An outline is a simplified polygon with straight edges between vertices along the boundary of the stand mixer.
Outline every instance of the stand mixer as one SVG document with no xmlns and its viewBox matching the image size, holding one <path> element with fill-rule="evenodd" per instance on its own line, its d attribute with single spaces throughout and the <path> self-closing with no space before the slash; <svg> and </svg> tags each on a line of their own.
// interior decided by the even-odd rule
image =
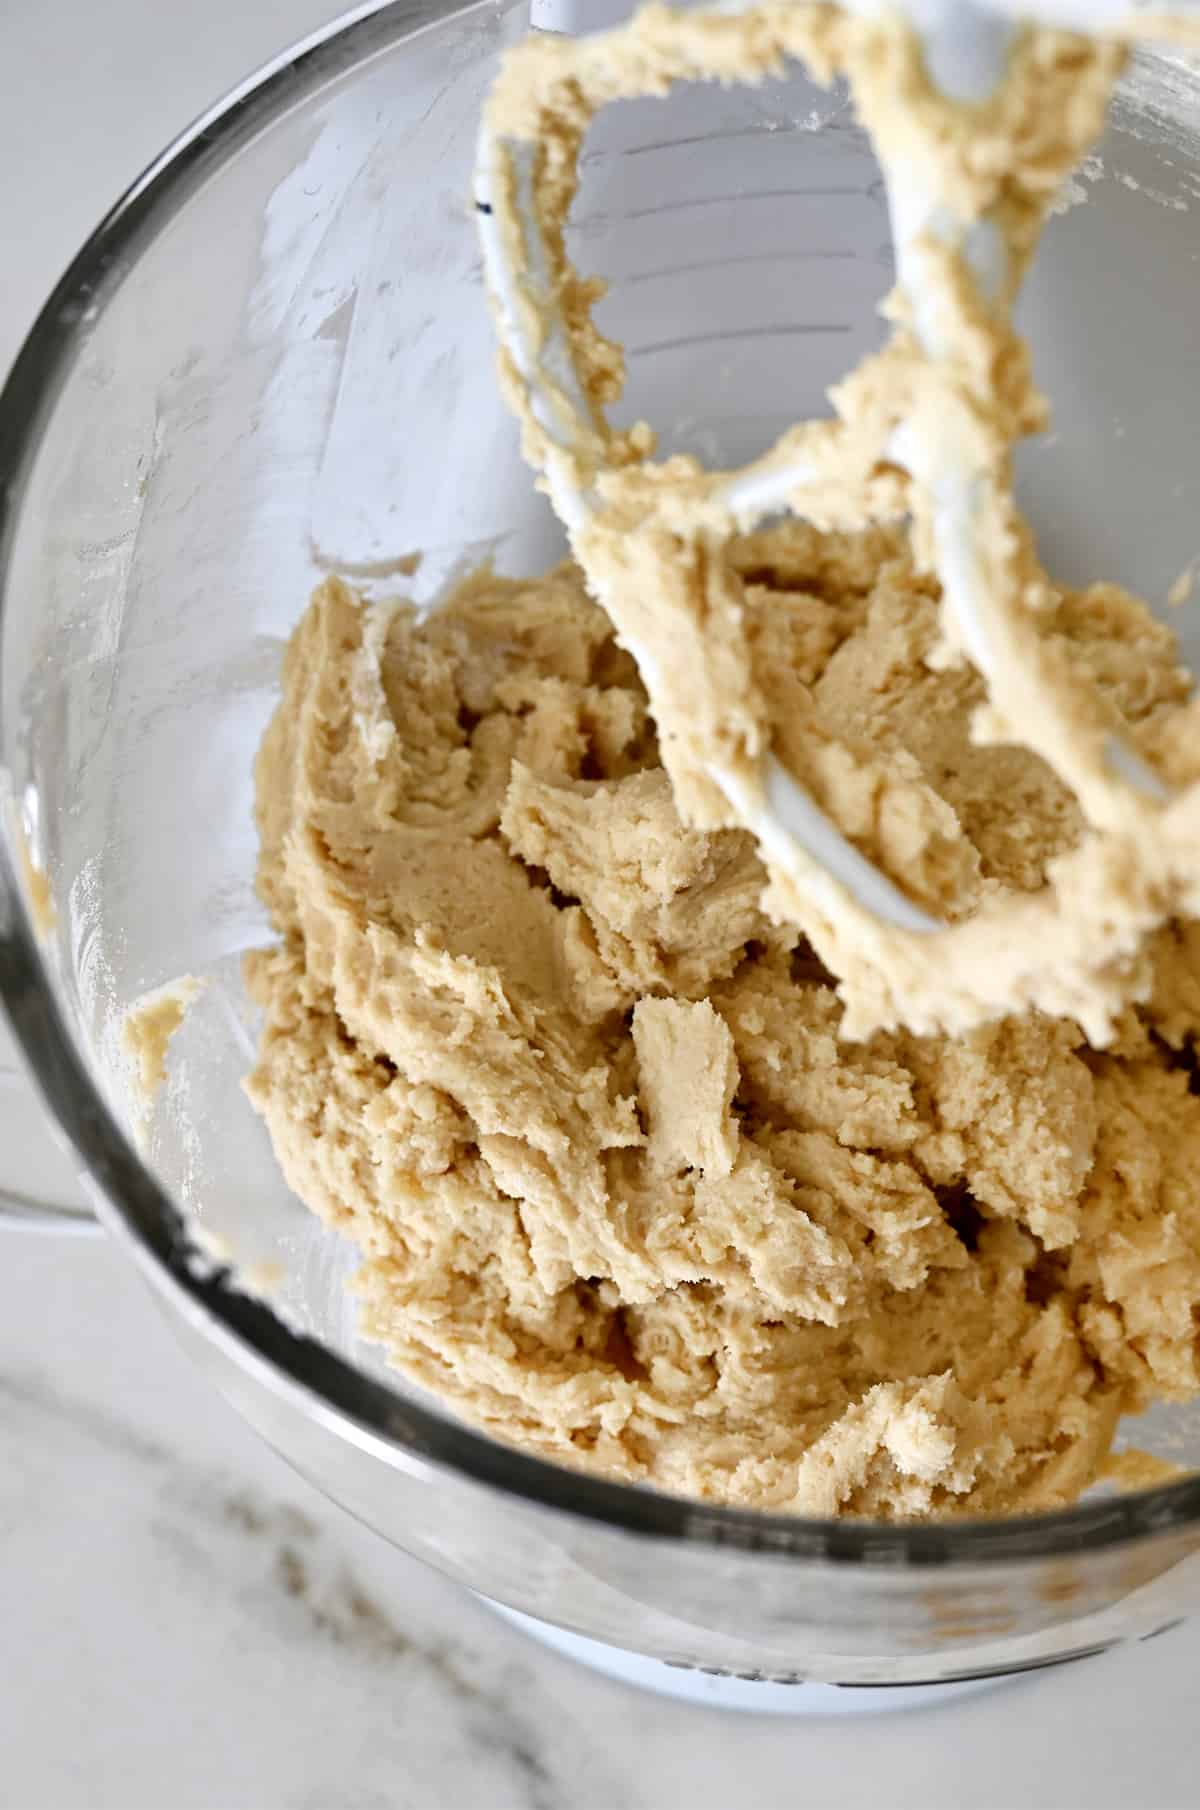
<svg viewBox="0 0 1200 1810">
<path fill-rule="evenodd" d="M 1157 1631 L 1197 1604 L 1198 1486 L 1189 1481 L 1026 1521 L 939 1528 L 793 1521 L 714 1508 L 575 1475 L 499 1446 L 414 1396 L 355 1339 L 344 1292 L 344 1251 L 287 1193 L 239 1087 L 250 1046 L 237 1043 L 240 952 L 266 935 L 252 892 L 251 757 L 276 696 L 279 644 L 325 564 L 372 575 L 421 544 L 534 571 L 562 551 L 488 382 L 492 351 L 467 194 L 477 120 L 501 55 L 526 37 L 525 9 L 403 4 L 362 15 L 281 63 L 179 142 L 93 238 L 47 308 L 12 376 L 3 414 L 3 763 L 8 805 L 58 903 L 58 926 L 36 940 L 14 857 L 1 856 L 0 982 L 20 1038 L 101 1216 L 149 1276 L 193 1356 L 291 1463 L 384 1535 L 517 1614 L 623 1653 L 624 1675 L 804 1703 L 809 1685 L 890 1703 L 900 1689 L 1053 1662 Z M 803 328 L 804 385 L 736 404 L 769 419 L 767 441 L 812 411 L 850 349 L 872 350 L 883 233 L 871 147 L 804 79 L 781 92 L 705 89 L 716 150 L 688 144 L 695 120 L 625 124 L 584 172 L 594 189 L 579 224 L 624 273 L 669 272 L 612 290 L 624 339 L 635 309 L 649 344 L 688 311 L 694 262 L 727 251 L 731 302 L 686 322 L 696 339 L 717 334 L 748 383 L 762 370 L 765 332 Z M 1191 427 L 1200 380 L 1189 361 L 1200 107 L 1193 80 L 1166 122 L 1139 90 L 1098 176 L 1031 272 L 1032 308 L 1063 439 L 1032 467 L 1041 485 L 1039 535 L 1060 523 L 1067 553 L 1158 595 L 1196 550 Z M 179 1036 L 170 1088 L 144 1154 L 133 1148 L 109 1031 L 144 991 L 189 971 L 211 983 Z M 276 1315 L 194 1261 L 185 1228 L 199 1223 L 282 1272 Z M 634 364 L 667 424 L 690 415 L 705 368 L 703 348 Z M 806 264 L 784 312 L 761 305 L 746 270 L 788 235 L 827 259 Z M 1122 349 L 1151 342 L 1179 375 L 1149 424 Z M 1080 453 L 1101 483 L 1128 467 L 1136 534 L 1115 508 L 1090 521 Z M 1194 1464 L 1200 1448 L 1193 1409 L 1166 1408 L 1155 1449 Z M 702 420 L 705 456 L 733 467 L 749 452 L 736 422 Z M 1111 417 L 1096 407 L 1093 356 L 1112 363 Z M 415 461 L 394 430 L 410 419 L 424 450 Z M 1101 297 L 1093 271 L 1108 246 L 1115 268 Z M 1064 297 L 1084 308 L 1086 329 L 1062 326 Z M 345 454 L 369 448 L 371 491 Z M 443 475 L 478 456 L 477 482 Z"/>
</svg>

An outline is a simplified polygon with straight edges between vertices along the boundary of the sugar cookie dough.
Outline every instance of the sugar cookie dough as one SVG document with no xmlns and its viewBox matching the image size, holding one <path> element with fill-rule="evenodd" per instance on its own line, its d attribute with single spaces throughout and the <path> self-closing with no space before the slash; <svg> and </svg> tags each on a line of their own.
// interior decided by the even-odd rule
<svg viewBox="0 0 1200 1810">
<path fill-rule="evenodd" d="M 265 1025 L 249 1090 L 295 1192 L 361 1249 L 362 1325 L 407 1376 L 498 1437 L 563 1462 L 705 1499 L 815 1515 L 991 1515 L 1061 1507 L 1096 1480 L 1158 1477 L 1152 1460 L 1111 1457 L 1120 1416 L 1200 1389 L 1200 1099 L 1194 1089 L 1200 1009 L 1200 715 L 1170 633 L 1114 586 L 1063 594 L 1042 571 L 1011 494 L 1011 447 L 1046 418 L 1010 310 L 1048 209 L 1100 126 L 1122 47 L 1045 32 L 1019 33 L 997 93 L 965 110 L 932 90 L 918 44 L 897 16 L 772 0 L 745 15 L 648 10 L 604 38 L 532 41 L 508 59 L 488 110 L 478 203 L 509 397 L 579 561 L 522 583 L 479 572 L 433 615 L 368 605 L 338 580 L 320 588 L 289 646 L 282 699 L 258 757 L 259 887 L 280 939 L 246 964 Z M 848 77 L 889 176 L 945 204 L 899 245 L 892 343 L 835 389 L 832 421 L 800 424 L 747 475 L 806 518 L 764 528 L 767 507 L 685 457 L 655 465 L 650 430 L 611 431 L 602 410 L 620 391 L 623 356 L 590 323 L 597 287 L 573 271 L 563 239 L 581 140 L 595 108 L 687 78 L 758 81 L 792 55 Z M 832 887 L 778 834 L 781 774 L 907 895 L 899 929 Z M 1004 254 L 990 291 L 967 254 L 980 227 Z"/>
<path fill-rule="evenodd" d="M 319 589 L 288 647 L 282 699 L 257 759 L 260 887 L 280 940 L 247 960 L 248 984 L 265 1017 L 258 1065 L 247 1084 L 292 1188 L 361 1250 L 361 1323 L 408 1377 L 499 1438 L 572 1465 L 702 1498 L 809 1514 L 997 1514 L 1065 1505 L 1102 1472 L 1119 1415 L 1196 1391 L 1200 1260 L 1200 1100 L 1192 1090 L 1200 1003 L 1200 928 L 1176 921 L 1153 937 L 1149 996 L 1123 1012 L 1108 1048 L 1094 1051 L 1073 1022 L 1033 1013 L 949 1039 L 898 1032 L 840 1041 L 842 1004 L 810 944 L 763 909 L 764 872 L 747 833 L 681 824 L 637 670 L 571 564 L 524 583 L 478 573 L 434 616 L 368 605 L 338 580 Z M 1082 829 L 1076 800 L 1030 751 L 972 744 L 968 726 L 983 689 L 969 666 L 932 671 L 939 598 L 897 529 L 826 535 L 796 523 L 734 540 L 727 555 L 745 591 L 754 681 L 792 737 L 787 752 L 844 826 L 922 898 L 963 914 L 998 885 L 1030 893 Z M 1116 588 L 1048 598 L 1044 632 L 1092 680 L 1132 744 L 1182 781 L 1195 773 L 1200 728 L 1170 633 Z"/>
</svg>

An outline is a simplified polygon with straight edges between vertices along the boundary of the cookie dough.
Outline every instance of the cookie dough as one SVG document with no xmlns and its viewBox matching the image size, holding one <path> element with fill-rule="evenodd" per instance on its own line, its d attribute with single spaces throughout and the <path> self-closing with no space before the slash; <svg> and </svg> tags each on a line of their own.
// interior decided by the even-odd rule
<svg viewBox="0 0 1200 1810">
<path fill-rule="evenodd" d="M 812 943 L 764 904 L 765 875 L 751 835 L 681 822 L 640 675 L 570 563 L 534 581 L 477 574 L 435 615 L 369 605 L 338 580 L 318 589 L 287 650 L 282 699 L 258 756 L 259 884 L 280 940 L 246 962 L 264 1031 L 249 1089 L 294 1191 L 359 1249 L 362 1325 L 409 1378 L 497 1437 L 572 1465 L 706 1499 L 809 1514 L 897 1516 L 1007 1513 L 1066 1505 L 1102 1473 L 1120 1415 L 1198 1390 L 1200 1101 L 1193 1089 L 1200 1010 L 1200 927 L 1177 920 L 1153 935 L 1147 997 L 1121 1011 L 1106 1049 L 1092 1049 L 1074 1021 L 1032 1012 L 948 1038 L 894 1030 L 847 1042 L 842 1002 Z M 938 593 L 899 529 L 827 534 L 795 522 L 729 541 L 727 563 L 743 592 L 751 673 L 796 766 L 840 823 L 920 897 L 958 918 L 997 888 L 1028 897 L 1083 833 L 1078 801 L 1038 756 L 1019 746 L 978 746 L 970 731 L 984 688 L 968 665 L 930 666 L 941 639 Z M 1198 722 L 1170 633 L 1120 590 L 1047 595 L 1042 632 L 1091 682 L 1128 741 L 1182 782 L 1195 772 Z"/>
</svg>

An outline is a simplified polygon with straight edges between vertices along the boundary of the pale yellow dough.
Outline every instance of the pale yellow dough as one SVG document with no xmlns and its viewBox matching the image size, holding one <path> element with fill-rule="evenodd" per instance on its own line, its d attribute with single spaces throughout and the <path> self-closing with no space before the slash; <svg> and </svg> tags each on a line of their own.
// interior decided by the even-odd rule
<svg viewBox="0 0 1200 1810">
<path fill-rule="evenodd" d="M 141 1107 L 149 1107 L 168 1078 L 168 1051 L 171 1040 L 182 1026 L 189 1010 L 204 989 L 204 981 L 190 975 L 185 975 L 139 998 L 125 1014 L 121 1029 L 122 1046 L 132 1065 L 135 1097 Z"/>
<path fill-rule="evenodd" d="M 542 38 L 511 58 L 489 105 L 496 149 L 490 208 L 513 268 L 518 345 L 571 349 L 587 412 L 572 424 L 549 375 L 534 394 L 520 357 L 501 361 L 528 454 L 571 520 L 576 565 L 521 584 L 480 573 L 430 619 L 370 609 L 338 581 L 320 589 L 289 647 L 283 698 L 259 756 L 260 887 L 281 940 L 247 965 L 265 1027 L 250 1091 L 293 1188 L 362 1250 L 363 1325 L 407 1374 L 499 1437 L 572 1464 L 703 1498 L 816 1515 L 999 1514 L 1065 1505 L 1099 1477 L 1144 1482 L 1147 1462 L 1109 1459 L 1119 1416 L 1200 1388 L 1200 1098 L 1191 1090 L 1200 1013 L 1199 716 L 1169 633 L 1112 586 L 1063 596 L 1042 573 L 1010 492 L 1010 448 L 1045 419 L 1009 310 L 1061 180 L 1098 131 L 1121 47 L 1025 33 L 994 99 L 967 111 L 940 99 L 899 19 L 771 0 L 746 17 L 645 11 L 616 34 L 582 43 Z M 620 392 L 622 356 L 589 321 L 597 288 L 570 268 L 562 240 L 582 137 L 596 107 L 691 76 L 755 82 L 798 54 L 821 76 L 843 69 L 885 160 L 938 186 L 962 221 L 988 220 L 1012 253 L 1008 284 L 985 302 L 952 244 L 920 246 L 944 351 L 935 359 L 905 292 L 892 297 L 893 342 L 835 390 L 833 421 L 798 425 L 762 463 L 814 474 L 795 501 L 809 522 L 746 535 L 714 477 L 686 458 L 653 465 L 650 431 L 609 432 L 601 409 Z M 814 892 L 802 860 L 762 862 L 751 834 L 774 756 L 854 843 L 947 928 L 935 939 L 883 926 L 849 898 Z M 939 485 L 972 476 L 992 661 L 989 692 L 963 657 L 964 627 L 936 585 Z M 514 205 L 523 139 L 549 283 L 539 297 Z M 1159 776 L 1165 799 L 1141 797 L 1111 770 L 1113 732 Z"/>
<path fill-rule="evenodd" d="M 574 1465 L 708 1499 L 814 1514 L 993 1514 L 1066 1504 L 1102 1473 L 1120 1414 L 1198 1389 L 1200 1099 L 1190 1090 L 1200 1010 L 1200 930 L 1174 922 L 1152 940 L 1150 997 L 1123 1013 L 1109 1048 L 1094 1052 L 1072 1022 L 1031 1014 L 948 1039 L 895 1032 L 840 1042 L 842 1005 L 809 943 L 763 910 L 764 871 L 745 832 L 681 825 L 636 670 L 571 564 L 526 583 L 479 574 L 425 622 L 404 604 L 382 613 L 335 580 L 318 590 L 287 652 L 283 697 L 259 755 L 260 887 L 281 939 L 247 963 L 265 1029 L 249 1091 L 296 1193 L 360 1247 L 363 1326 L 409 1377 L 500 1438 Z M 796 764 L 841 823 L 921 897 L 962 913 L 997 886 L 1030 893 L 1081 831 L 1076 802 L 1033 753 L 970 743 L 981 683 L 966 666 L 932 672 L 938 598 L 896 530 L 842 538 L 795 525 L 734 541 L 727 556 L 746 592 L 753 671 Z M 1046 628 L 1142 750 L 1186 777 L 1200 739 L 1171 636 L 1122 592 L 1101 587 L 1047 603 Z"/>
</svg>

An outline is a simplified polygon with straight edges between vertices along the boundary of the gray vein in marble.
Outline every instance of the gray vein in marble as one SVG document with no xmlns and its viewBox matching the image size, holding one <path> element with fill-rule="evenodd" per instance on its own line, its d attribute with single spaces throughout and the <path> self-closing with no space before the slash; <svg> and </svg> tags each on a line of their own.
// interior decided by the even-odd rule
<svg viewBox="0 0 1200 1810">
<path fill-rule="evenodd" d="M 31 1369 L 19 1372 L 10 1369 L 0 1373 L 0 1399 L 37 1415 L 39 1421 L 48 1420 L 99 1443 L 116 1455 L 159 1467 L 173 1462 L 174 1455 L 168 1447 L 131 1423 L 115 1417 L 104 1405 L 67 1396 L 48 1376 Z"/>
<path fill-rule="evenodd" d="M 464 1739 L 506 1773 L 521 1805 L 529 1810 L 560 1810 L 565 1800 L 562 1783 L 544 1757 L 544 1732 L 515 1698 L 521 1668 L 506 1668 L 506 1683 L 496 1685 L 478 1674 L 473 1653 L 459 1643 L 410 1633 L 373 1597 L 336 1549 L 333 1537 L 302 1509 L 257 1493 L 229 1474 L 200 1467 L 101 1404 L 67 1392 L 33 1368 L 0 1372 L 0 1403 L 34 1421 L 43 1440 L 51 1427 L 74 1438 L 82 1437 L 145 1473 L 148 1485 L 145 1529 L 150 1538 L 207 1588 L 225 1586 L 245 1610 L 285 1639 L 318 1639 L 359 1664 L 419 1668 L 441 1696 L 454 1702 L 465 1721 Z M 251 1585 L 229 1550 L 229 1543 L 255 1554 Z M 312 1798 L 312 1806 L 333 1802 L 327 1793 Z"/>
</svg>

